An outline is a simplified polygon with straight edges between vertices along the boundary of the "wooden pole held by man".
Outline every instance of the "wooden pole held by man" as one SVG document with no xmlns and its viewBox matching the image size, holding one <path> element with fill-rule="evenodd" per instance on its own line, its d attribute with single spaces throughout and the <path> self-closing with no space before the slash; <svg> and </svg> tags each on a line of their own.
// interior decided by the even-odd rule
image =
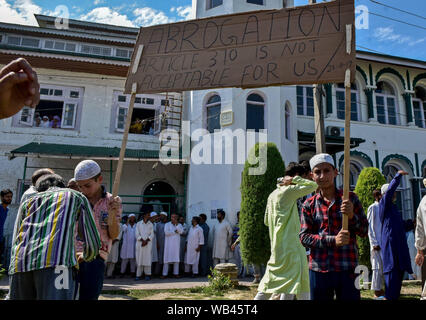
<svg viewBox="0 0 426 320">
<path fill-rule="evenodd" d="M 113 197 L 118 196 L 119 187 L 121 178 L 124 160 L 125 154 L 128 138 L 129 130 L 131 122 L 137 90 L 137 83 L 133 83 L 132 86 L 130 104 L 128 110 L 124 131 L 120 153 L 115 175 L 114 184 L 112 189 L 112 193 Z M 139 65 L 143 50 L 144 46 L 140 45 L 137 50 L 136 55 L 135 62 L 132 67 L 131 73 L 135 74 Z"/>
<path fill-rule="evenodd" d="M 345 88 L 345 121 L 344 134 L 345 132 L 344 141 L 344 168 L 343 191 L 343 200 L 349 200 L 349 194 L 350 172 L 350 131 L 351 109 L 351 73 L 350 69 L 347 69 L 345 75 L 345 80 L 344 84 Z M 346 50 L 347 54 L 351 54 L 352 44 L 352 25 L 346 25 Z M 343 215 L 342 219 L 342 230 L 348 230 L 348 219 L 347 215 Z"/>
</svg>

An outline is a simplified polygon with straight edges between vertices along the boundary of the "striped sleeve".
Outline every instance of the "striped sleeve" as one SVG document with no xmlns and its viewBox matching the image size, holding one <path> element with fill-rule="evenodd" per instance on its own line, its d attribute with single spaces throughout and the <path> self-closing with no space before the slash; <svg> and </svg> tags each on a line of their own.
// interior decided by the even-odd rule
<svg viewBox="0 0 426 320">
<path fill-rule="evenodd" d="M 100 236 L 95 223 L 91 207 L 86 197 L 79 195 L 81 201 L 79 218 L 78 225 L 78 232 L 81 236 L 84 244 L 83 259 L 87 261 L 91 261 L 99 254 L 99 250 L 101 246 Z"/>
</svg>

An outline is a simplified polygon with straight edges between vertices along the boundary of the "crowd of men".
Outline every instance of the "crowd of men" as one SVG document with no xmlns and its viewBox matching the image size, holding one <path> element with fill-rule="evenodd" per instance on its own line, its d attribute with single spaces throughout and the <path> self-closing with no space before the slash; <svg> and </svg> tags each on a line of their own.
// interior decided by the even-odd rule
<svg viewBox="0 0 426 320">
<path fill-rule="evenodd" d="M 86 160 L 79 163 L 74 171 L 74 178 L 67 183 L 50 169 L 37 170 L 32 177 L 32 185 L 22 197 L 16 217 L 12 218 L 8 211 L 13 195 L 10 189 L 1 190 L 0 223 L 0 251 L 6 254 L 10 287 L 7 299 L 69 299 L 98 300 L 103 284 L 105 271 L 111 277 L 118 259 L 119 244 L 121 239 L 121 274 L 125 273 L 128 263 L 137 281 L 144 275 L 146 280 L 150 279 L 153 268 L 164 277 L 168 276 L 170 264 L 174 276 L 179 276 L 179 264 L 183 262 L 185 271 L 195 275 L 206 272 L 206 244 L 208 239 L 205 215 L 193 217 L 189 228 L 173 213 L 168 223 L 166 213 L 143 212 L 142 220 L 136 223 L 136 216 L 130 215 L 126 223 L 120 224 L 122 217 L 121 199 L 108 193 L 102 185 L 101 169 L 95 161 Z M 360 300 L 360 292 L 355 285 L 358 262 L 357 236 L 370 238 L 373 275 L 371 288 L 378 299 L 394 300 L 399 298 L 404 274 L 408 273 L 414 278 L 419 277 L 419 271 L 413 272 L 415 265 L 422 266 L 426 247 L 426 195 L 417 209 L 416 221 L 404 221 L 395 201 L 397 188 L 406 171 L 399 171 L 391 181 L 374 192 L 375 203 L 368 207 L 368 218 L 356 194 L 350 192 L 349 199 L 344 199 L 342 190 L 336 188 L 335 179 L 339 173 L 331 156 L 327 154 L 317 154 L 309 160 L 309 170 L 300 165 L 290 164 L 283 178 L 268 198 L 265 216 L 271 242 L 271 255 L 255 299 L 261 300 L 278 295 L 281 299 L 318 300 Z M 39 86 L 36 73 L 25 59 L 20 58 L 11 62 L 0 70 L 0 119 L 10 117 L 26 106 L 35 108 L 40 101 Z M 240 257 L 238 226 L 233 229 L 225 217 L 225 212 L 220 210 L 215 228 L 212 257 L 215 264 L 228 261 L 233 250 L 236 257 Z M 3 234 L 4 225 L 13 221 L 13 233 Z M 348 231 L 342 228 L 342 215 L 348 217 Z M 416 253 L 413 264 L 414 249 L 410 252 L 409 243 L 413 243 L 414 228 Z M 255 282 L 259 280 L 261 266 L 255 266 Z M 426 284 L 422 293 L 422 300 L 426 299 Z M 57 281 L 59 273 L 62 281 Z"/>
<path fill-rule="evenodd" d="M 414 279 L 420 277 L 419 267 L 423 264 L 426 241 L 424 220 L 426 215 L 424 197 L 417 211 L 417 227 L 413 221 L 404 221 L 396 203 L 396 190 L 405 171 L 399 171 L 389 184 L 385 184 L 373 193 L 376 201 L 368 210 L 367 219 L 360 201 L 354 192 L 350 192 L 349 199 L 344 199 L 342 190 L 336 188 L 335 181 L 338 173 L 332 157 L 328 154 L 317 154 L 309 160 L 311 172 L 307 172 L 302 166 L 292 162 L 286 169 L 286 176 L 278 181 L 277 188 L 269 195 L 265 216 L 265 223 L 268 227 L 271 244 L 271 256 L 266 268 L 266 272 L 260 283 L 255 300 L 272 299 L 276 296 L 283 300 L 360 300 L 360 290 L 356 287 L 357 275 L 355 271 L 359 264 L 357 238 L 369 236 L 371 247 L 371 258 L 373 274 L 371 288 L 375 293 L 375 300 L 395 300 L 399 298 L 403 279 L 408 274 Z M 348 231 L 342 228 L 342 215 L 348 215 Z M 416 227 L 415 244 L 417 255 L 413 249 L 414 229 Z M 426 298 L 426 285 L 421 298 Z M 309 249 L 307 264 L 305 250 Z"/>
</svg>

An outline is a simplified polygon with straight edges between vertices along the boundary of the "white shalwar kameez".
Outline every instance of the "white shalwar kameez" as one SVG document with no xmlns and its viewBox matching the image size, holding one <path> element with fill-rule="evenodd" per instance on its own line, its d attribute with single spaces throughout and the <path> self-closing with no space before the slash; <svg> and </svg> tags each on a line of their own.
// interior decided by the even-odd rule
<svg viewBox="0 0 426 320">
<path fill-rule="evenodd" d="M 152 252 L 152 240 L 154 232 L 153 231 L 153 224 L 148 220 L 146 224 L 143 220 L 138 222 L 136 226 L 135 237 L 136 235 L 136 260 L 137 268 L 136 277 L 140 277 L 144 271 L 146 276 L 151 276 Z M 149 240 L 147 244 L 142 247 L 142 240 Z"/>
<path fill-rule="evenodd" d="M 367 211 L 367 217 L 369 224 L 368 235 L 370 243 L 370 258 L 373 272 L 372 277 L 371 286 L 371 290 L 378 291 L 382 290 L 384 281 L 383 274 L 383 265 L 381 255 L 381 251 L 372 249 L 375 246 L 379 246 L 381 239 L 381 235 L 382 223 L 379 216 L 379 202 L 375 201 L 372 205 L 370 205 Z"/>
<path fill-rule="evenodd" d="M 200 246 L 204 245 L 204 238 L 203 229 L 197 224 L 196 226 L 192 226 L 189 231 L 187 239 L 187 247 L 185 257 L 185 272 L 189 272 L 191 267 L 193 274 L 197 275 L 198 273 L 199 260 L 200 256 L 200 251 L 197 252 L 196 249 Z"/>
<path fill-rule="evenodd" d="M 167 222 L 164 228 L 165 236 L 164 261 L 163 272 L 163 276 L 167 276 L 169 264 L 173 264 L 173 274 L 177 276 L 179 272 L 180 252 L 180 234 L 182 234 L 184 230 L 181 224 L 173 225 L 172 222 Z"/>
<path fill-rule="evenodd" d="M 123 239 L 121 251 L 120 256 L 122 260 L 121 269 L 121 273 L 124 274 L 126 270 L 128 262 L 130 263 L 131 273 L 135 273 L 136 269 L 135 253 L 135 244 L 136 240 L 135 236 L 136 224 L 132 226 L 129 224 L 123 224 L 123 230 L 122 239 Z"/>
<path fill-rule="evenodd" d="M 416 217 L 417 215 L 417 221 L 415 235 L 415 245 L 417 250 L 422 250 L 424 255 L 425 254 L 426 246 L 426 196 L 424 196 L 421 201 L 417 210 Z M 426 300 L 426 281 L 421 295 L 421 300 Z"/>
<path fill-rule="evenodd" d="M 220 263 L 224 263 L 228 261 L 230 257 L 230 248 L 232 240 L 232 236 L 233 232 L 231 225 L 228 221 L 224 220 L 216 225 L 214 225 L 213 230 L 214 239 L 213 250 L 213 261 L 214 265 Z"/>
</svg>

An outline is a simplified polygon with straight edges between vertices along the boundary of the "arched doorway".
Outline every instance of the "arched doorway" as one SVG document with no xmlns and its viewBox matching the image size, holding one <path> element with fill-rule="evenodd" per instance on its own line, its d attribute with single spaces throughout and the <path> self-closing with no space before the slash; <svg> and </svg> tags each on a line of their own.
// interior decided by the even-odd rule
<svg viewBox="0 0 426 320">
<path fill-rule="evenodd" d="M 176 198 L 172 196 L 176 195 L 174 188 L 169 184 L 165 182 L 161 181 L 157 181 L 148 185 L 145 189 L 143 193 L 143 204 L 141 208 L 141 212 L 150 211 L 155 211 L 158 213 L 162 211 L 167 212 L 170 216 L 170 213 L 176 212 Z"/>
</svg>

